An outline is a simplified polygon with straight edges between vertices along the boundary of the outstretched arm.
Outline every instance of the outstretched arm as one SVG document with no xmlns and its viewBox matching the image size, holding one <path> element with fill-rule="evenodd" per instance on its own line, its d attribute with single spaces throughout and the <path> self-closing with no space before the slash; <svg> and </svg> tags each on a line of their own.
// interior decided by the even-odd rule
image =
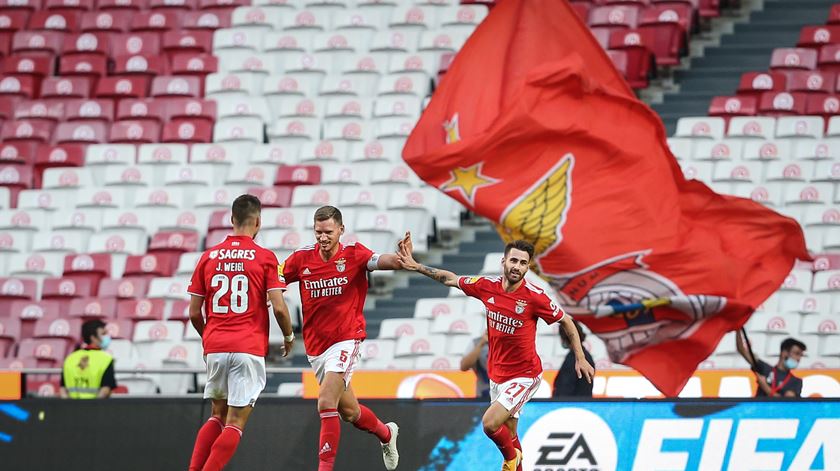
<svg viewBox="0 0 840 471">
<path fill-rule="evenodd" d="M 377 262 L 376 269 L 381 270 L 402 270 L 403 268 L 399 262 L 399 253 L 388 253 L 379 255 Z M 410 235 L 407 231 L 405 237 L 398 243 L 398 247 L 401 247 L 407 243 L 410 239 Z"/>
<path fill-rule="evenodd" d="M 398 261 L 403 270 L 415 271 L 424 275 L 447 286 L 454 287 L 458 287 L 458 276 L 452 272 L 423 265 L 415 261 L 411 252 L 412 246 L 411 244 L 410 233 L 407 233 L 406 238 L 399 243 Z"/>
</svg>

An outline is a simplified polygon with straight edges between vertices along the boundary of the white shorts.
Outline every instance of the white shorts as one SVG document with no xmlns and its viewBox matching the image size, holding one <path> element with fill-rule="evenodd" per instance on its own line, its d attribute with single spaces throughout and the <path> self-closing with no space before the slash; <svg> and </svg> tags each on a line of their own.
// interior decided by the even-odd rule
<svg viewBox="0 0 840 471">
<path fill-rule="evenodd" d="M 541 381 L 541 377 L 530 378 L 526 377 L 521 377 L 512 379 L 500 384 L 490 381 L 490 402 L 497 402 L 510 412 L 511 417 L 515 418 L 519 417 L 521 408 L 532 398 L 539 388 Z"/>
<path fill-rule="evenodd" d="M 211 353 L 205 356 L 205 361 L 207 368 L 207 380 L 204 392 L 204 399 L 226 399 L 229 406 L 238 407 L 253 406 L 266 384 L 265 360 L 261 357 L 244 353 Z"/>
<path fill-rule="evenodd" d="M 308 359 L 314 371 L 319 384 L 321 384 L 327 372 L 344 373 L 345 389 L 350 383 L 351 377 L 356 367 L 359 363 L 361 359 L 361 340 L 345 340 L 337 343 L 331 346 L 321 354 L 316 356 L 308 356 Z"/>
</svg>

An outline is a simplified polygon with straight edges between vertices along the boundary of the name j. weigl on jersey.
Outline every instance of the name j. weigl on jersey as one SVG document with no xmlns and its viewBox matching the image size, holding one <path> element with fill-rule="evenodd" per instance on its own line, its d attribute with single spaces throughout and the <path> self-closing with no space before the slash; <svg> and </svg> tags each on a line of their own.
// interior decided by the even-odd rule
<svg viewBox="0 0 840 471">
<path fill-rule="evenodd" d="M 487 310 L 487 314 L 489 327 L 506 334 L 514 334 L 517 328 L 521 327 L 524 325 L 523 321 L 509 317 L 499 312 Z"/>
<path fill-rule="evenodd" d="M 209 258 L 213 260 L 255 260 L 256 254 L 256 250 L 250 249 L 219 249 L 219 250 L 210 251 Z M 245 272 L 244 262 L 221 262 L 217 264 L 216 271 L 219 272 Z"/>
<path fill-rule="evenodd" d="M 310 298 L 316 298 L 320 297 L 341 295 L 343 291 L 343 286 L 349 283 L 348 277 L 344 276 L 313 280 L 303 280 L 304 287 L 310 294 Z"/>
</svg>

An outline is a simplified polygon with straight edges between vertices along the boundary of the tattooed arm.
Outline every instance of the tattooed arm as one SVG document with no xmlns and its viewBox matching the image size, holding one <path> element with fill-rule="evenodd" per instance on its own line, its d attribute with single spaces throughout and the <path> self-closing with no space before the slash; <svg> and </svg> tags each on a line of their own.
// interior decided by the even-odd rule
<svg viewBox="0 0 840 471">
<path fill-rule="evenodd" d="M 424 275 L 447 286 L 454 287 L 458 287 L 458 276 L 450 271 L 426 266 L 417 262 L 413 259 L 410 235 L 409 233 L 404 240 L 400 242 L 397 256 L 400 265 L 404 270 L 415 271 Z"/>
</svg>

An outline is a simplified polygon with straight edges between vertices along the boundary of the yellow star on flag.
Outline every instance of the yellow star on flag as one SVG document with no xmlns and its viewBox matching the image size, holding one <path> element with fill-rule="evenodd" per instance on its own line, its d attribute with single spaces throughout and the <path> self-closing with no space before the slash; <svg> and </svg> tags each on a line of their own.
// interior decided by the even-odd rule
<svg viewBox="0 0 840 471">
<path fill-rule="evenodd" d="M 443 192 L 455 191 L 460 192 L 464 199 L 473 207 L 475 207 L 474 199 L 477 189 L 483 187 L 492 185 L 499 182 L 499 180 L 482 174 L 481 170 L 484 162 L 481 162 L 466 168 L 455 168 L 450 173 L 450 179 L 442 184 L 440 188 Z"/>
</svg>

